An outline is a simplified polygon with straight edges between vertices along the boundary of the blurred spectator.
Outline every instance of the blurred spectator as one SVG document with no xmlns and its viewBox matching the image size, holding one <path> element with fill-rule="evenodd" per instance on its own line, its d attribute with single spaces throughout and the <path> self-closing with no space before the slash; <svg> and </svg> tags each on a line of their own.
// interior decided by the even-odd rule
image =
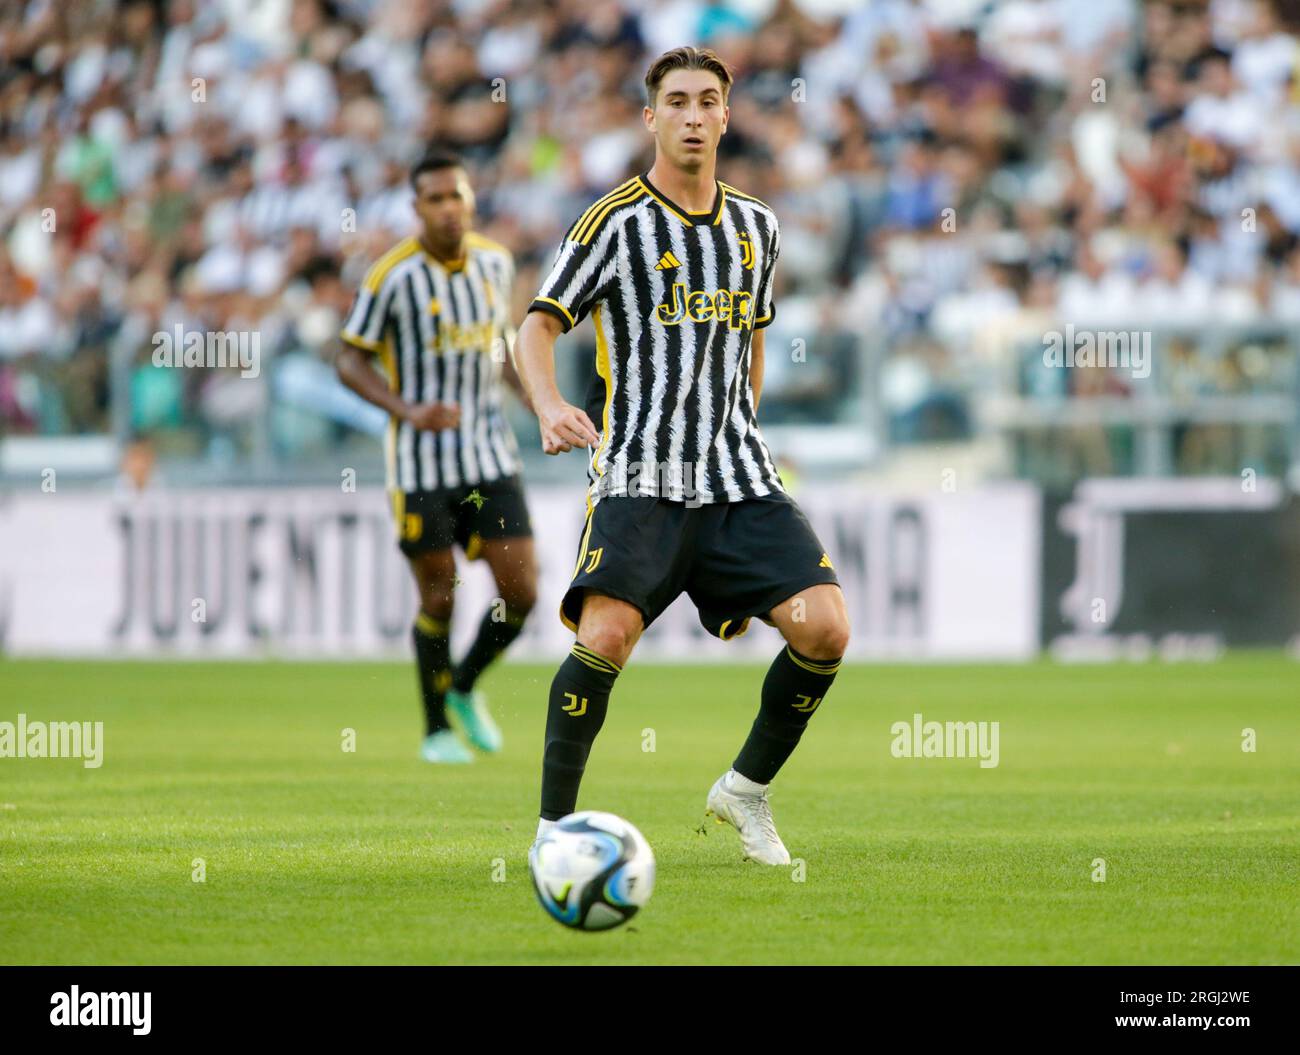
<svg viewBox="0 0 1300 1055">
<path fill-rule="evenodd" d="M 874 3 L 581 0 L 468 3 L 446 0 L 107 1 L 87 6 L 12 0 L 0 25 L 0 431 L 56 433 L 148 429 L 158 447 L 233 463 L 257 450 L 292 459 L 322 454 L 376 426 L 332 382 L 325 368 L 338 320 L 366 266 L 411 229 L 407 165 L 433 139 L 469 157 L 483 232 L 511 247 L 519 263 L 518 316 L 568 224 L 596 197 L 651 162 L 651 145 L 641 126 L 642 76 L 651 57 L 682 42 L 710 43 L 737 69 L 718 175 L 775 207 L 784 233 L 774 348 L 804 340 L 806 359 L 773 358 L 763 410 L 777 421 L 842 421 L 876 375 L 898 439 L 952 438 L 970 431 L 970 400 L 997 376 L 1015 376 L 1027 338 L 1048 328 L 1300 319 L 1300 138 L 1297 29 L 1291 7 L 1260 0 L 1192 4 L 1117 0 L 879 0 Z M 266 367 L 255 380 L 221 369 L 174 371 L 153 365 L 153 336 L 176 327 L 257 333 Z M 1100 434 L 1052 448 L 1096 469 L 1120 464 Z M 1200 371 L 1211 391 L 1237 391 L 1237 375 L 1219 368 Z M 126 414 L 110 407 L 112 391 L 125 394 Z M 589 368 L 568 359 L 573 386 Z"/>
</svg>

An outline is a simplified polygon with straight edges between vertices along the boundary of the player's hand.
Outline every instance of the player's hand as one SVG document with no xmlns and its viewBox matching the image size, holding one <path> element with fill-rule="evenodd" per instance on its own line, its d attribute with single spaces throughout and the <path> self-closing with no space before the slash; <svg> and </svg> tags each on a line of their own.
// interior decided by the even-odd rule
<svg viewBox="0 0 1300 1055">
<path fill-rule="evenodd" d="M 559 402 L 552 405 L 537 408 L 543 452 L 551 455 L 570 451 L 575 447 L 586 447 L 599 445 L 600 436 L 588 416 L 580 409 L 567 403 Z"/>
<path fill-rule="evenodd" d="M 457 427 L 460 422 L 460 409 L 457 403 L 447 403 L 429 402 L 409 405 L 404 417 L 415 429 L 423 431 L 437 431 Z"/>
</svg>

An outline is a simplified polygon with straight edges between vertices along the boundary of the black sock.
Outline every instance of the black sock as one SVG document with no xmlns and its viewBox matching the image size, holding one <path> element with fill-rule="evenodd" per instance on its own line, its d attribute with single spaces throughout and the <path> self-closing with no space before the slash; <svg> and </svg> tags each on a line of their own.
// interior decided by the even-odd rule
<svg viewBox="0 0 1300 1055">
<path fill-rule="evenodd" d="M 738 773 L 760 784 L 770 783 L 797 745 L 810 719 L 829 690 L 840 665 L 840 660 L 813 660 L 798 654 L 787 645 L 773 661 L 763 684 L 760 709 L 749 734 L 732 766 Z"/>
<path fill-rule="evenodd" d="M 580 644 L 576 643 L 558 671 L 551 686 L 546 727 L 540 817 L 549 820 L 557 820 L 575 811 L 579 788 L 591 746 L 605 719 L 610 694 L 621 667 Z"/>
<path fill-rule="evenodd" d="M 494 619 L 495 611 L 490 609 L 482 620 L 476 637 L 468 652 L 453 671 L 452 686 L 458 692 L 470 692 L 478 677 L 521 633 L 528 613 L 516 611 L 507 606 L 502 620 Z"/>
<path fill-rule="evenodd" d="M 412 632 L 426 724 L 426 735 L 449 728 L 445 712 L 445 694 L 451 682 L 449 632 L 450 620 L 440 620 L 421 612 L 418 616 Z"/>
</svg>

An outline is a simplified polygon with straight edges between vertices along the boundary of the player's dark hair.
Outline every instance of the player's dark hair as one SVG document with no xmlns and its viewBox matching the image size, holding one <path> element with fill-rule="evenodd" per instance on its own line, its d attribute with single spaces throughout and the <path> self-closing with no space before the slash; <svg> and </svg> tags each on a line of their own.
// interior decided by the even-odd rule
<svg viewBox="0 0 1300 1055">
<path fill-rule="evenodd" d="M 729 66 L 711 49 L 682 46 L 664 53 L 654 60 L 646 75 L 645 82 L 648 105 L 653 108 L 663 79 L 669 72 L 680 69 L 703 70 L 714 73 L 721 83 L 722 98 L 725 105 L 733 80 L 733 74 Z"/>
<path fill-rule="evenodd" d="M 430 149 L 413 165 L 410 171 L 410 185 L 415 190 L 419 176 L 425 173 L 452 167 L 465 168 L 464 160 L 457 154 L 449 150 L 435 149 Z"/>
</svg>

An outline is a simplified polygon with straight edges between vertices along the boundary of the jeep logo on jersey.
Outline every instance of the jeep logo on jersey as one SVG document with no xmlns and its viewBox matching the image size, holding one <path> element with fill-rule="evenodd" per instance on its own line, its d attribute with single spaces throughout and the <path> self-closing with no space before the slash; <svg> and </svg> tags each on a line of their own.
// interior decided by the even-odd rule
<svg viewBox="0 0 1300 1055">
<path fill-rule="evenodd" d="M 711 293 L 703 290 L 688 290 L 685 283 L 673 283 L 668 301 L 657 306 L 656 314 L 660 322 L 666 325 L 676 325 L 685 320 L 700 323 L 716 320 L 728 322 L 730 330 L 739 330 L 747 327 L 752 328 L 754 301 L 753 294 L 743 290 L 719 289 Z"/>
<path fill-rule="evenodd" d="M 453 351 L 490 351 L 495 330 L 493 323 L 475 323 L 464 325 L 452 323 L 444 323 L 438 327 L 432 347 L 435 352 L 441 354 Z"/>
</svg>

